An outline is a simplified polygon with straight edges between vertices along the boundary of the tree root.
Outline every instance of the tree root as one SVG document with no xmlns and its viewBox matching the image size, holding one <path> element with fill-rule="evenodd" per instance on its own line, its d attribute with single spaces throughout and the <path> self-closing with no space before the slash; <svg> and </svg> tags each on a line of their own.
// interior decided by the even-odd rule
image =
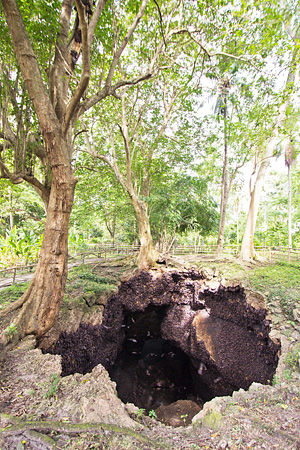
<svg viewBox="0 0 300 450">
<path fill-rule="evenodd" d="M 47 449 L 51 450 L 57 447 L 54 440 L 45 434 L 41 433 L 43 431 L 48 432 L 52 431 L 60 433 L 65 433 L 69 435 L 73 435 L 83 433 L 93 433 L 97 434 L 103 433 L 103 430 L 113 433 L 129 436 L 145 444 L 147 444 L 153 448 L 161 448 L 157 443 L 138 432 L 126 427 L 120 427 L 116 425 L 104 423 L 78 423 L 78 424 L 58 422 L 59 421 L 29 421 L 23 422 L 18 418 L 10 415 L 0 414 L 0 420 L 8 425 L 1 430 L 4 436 L 10 436 L 22 434 L 30 439 L 32 439 L 36 442 L 40 442 L 44 444 Z"/>
<path fill-rule="evenodd" d="M 42 433 L 37 432 L 33 430 L 28 430 L 24 432 L 22 432 L 22 435 L 32 444 L 41 444 L 43 449 L 52 450 L 56 449 L 56 443 L 54 439 L 53 439 L 49 436 Z"/>
</svg>

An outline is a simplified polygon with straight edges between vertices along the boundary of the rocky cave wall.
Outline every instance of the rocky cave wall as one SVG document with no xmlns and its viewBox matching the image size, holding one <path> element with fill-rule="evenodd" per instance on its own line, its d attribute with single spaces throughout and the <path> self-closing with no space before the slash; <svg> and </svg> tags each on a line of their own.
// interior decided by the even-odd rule
<svg viewBox="0 0 300 450">
<path fill-rule="evenodd" d="M 62 354 L 63 375 L 76 372 L 87 373 L 100 362 L 110 373 L 112 378 L 117 382 L 119 395 L 123 401 L 130 401 L 149 410 L 160 404 L 167 404 L 182 398 L 190 398 L 200 404 L 216 396 L 229 395 L 240 388 L 247 389 L 254 381 L 265 384 L 271 383 L 277 366 L 280 344 L 269 339 L 270 325 L 262 298 L 257 294 L 249 294 L 239 285 L 224 286 L 217 279 L 202 272 L 169 270 L 142 271 L 120 284 L 119 291 L 110 298 L 104 310 L 102 323 L 98 325 L 81 324 L 75 333 L 62 333 L 54 346 L 48 352 Z"/>
</svg>

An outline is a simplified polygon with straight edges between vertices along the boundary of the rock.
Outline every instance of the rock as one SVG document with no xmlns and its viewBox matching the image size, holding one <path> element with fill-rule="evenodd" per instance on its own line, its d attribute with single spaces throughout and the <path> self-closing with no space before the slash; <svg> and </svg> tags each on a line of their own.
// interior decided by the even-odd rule
<svg viewBox="0 0 300 450">
<path fill-rule="evenodd" d="M 104 306 L 106 305 L 108 300 L 111 296 L 117 292 L 116 290 L 110 290 L 112 291 L 108 291 L 101 294 L 95 293 L 86 293 L 83 298 L 89 307 L 91 307 L 95 305 L 100 305 Z"/>
<path fill-rule="evenodd" d="M 294 331 L 291 336 L 293 340 L 298 341 L 300 337 L 300 333 L 298 331 Z"/>
<path fill-rule="evenodd" d="M 221 411 L 222 406 L 222 402 L 221 398 L 215 398 L 211 401 L 206 403 L 203 408 L 197 415 L 193 417 L 192 421 L 193 425 L 197 425 L 197 422 L 199 422 L 204 426 L 212 430 L 217 431 L 221 429 L 223 425 L 223 419 Z"/>
<path fill-rule="evenodd" d="M 211 280 L 215 275 L 213 270 L 209 268 L 202 268 L 200 271 L 201 275 L 208 280 Z"/>
<path fill-rule="evenodd" d="M 115 289 L 101 294 L 97 296 L 95 301 L 96 305 L 101 305 L 105 306 L 106 305 L 108 301 L 111 296 L 117 293 L 117 289 Z"/>
<path fill-rule="evenodd" d="M 138 414 L 139 408 L 132 403 L 128 403 L 125 405 L 126 409 L 130 415 L 132 415 L 136 416 Z"/>
<path fill-rule="evenodd" d="M 186 426 L 192 423 L 193 418 L 200 410 L 200 406 L 194 402 L 190 400 L 179 400 L 166 406 L 161 406 L 155 410 L 156 415 L 158 420 L 167 425 L 175 427 Z"/>
<path fill-rule="evenodd" d="M 261 309 L 259 308 L 265 309 L 266 307 L 266 298 L 264 294 L 258 291 L 254 291 L 250 289 L 245 289 L 246 298 L 248 303 L 256 309 Z"/>
<path fill-rule="evenodd" d="M 89 373 L 85 375 L 78 374 L 72 375 L 62 378 L 57 398 L 54 404 L 49 407 L 49 413 L 55 414 L 59 420 L 66 417 L 72 422 L 93 422 L 97 423 L 102 422 L 131 427 L 135 427 L 136 423 L 129 417 L 124 405 L 116 395 L 116 386 L 110 379 L 108 373 L 103 366 L 99 364 Z"/>
<path fill-rule="evenodd" d="M 224 450 L 229 448 L 228 442 L 223 440 L 218 444 L 218 445 L 217 449 L 220 450 Z"/>
<path fill-rule="evenodd" d="M 209 289 L 210 291 L 217 292 L 220 286 L 220 282 L 216 279 L 209 279 L 205 284 L 205 289 Z"/>
<path fill-rule="evenodd" d="M 104 422 L 122 426 L 135 427 L 136 423 L 129 416 L 124 406 L 116 394 L 116 388 L 103 366 L 97 365 L 90 373 L 83 375 L 78 373 L 65 377 L 60 376 L 62 368 L 60 355 L 42 354 L 40 349 L 30 349 L 34 343 L 35 339 L 27 337 L 21 342 L 17 348 L 8 353 L 5 361 L 0 366 L 1 376 L 5 379 L 10 380 L 10 383 L 17 384 L 20 397 L 16 396 L 16 401 L 12 403 L 9 400 L 9 392 L 4 392 L 1 400 L 7 402 L 8 411 L 3 408 L 1 412 L 17 415 L 20 409 L 20 403 L 28 415 L 33 415 L 38 419 L 63 420 L 68 419 L 71 423 L 90 422 Z"/>
<path fill-rule="evenodd" d="M 262 385 L 262 384 L 254 382 L 254 384 L 253 382 L 249 388 L 249 392 L 251 393 L 261 390 L 263 386 Z"/>
<path fill-rule="evenodd" d="M 295 321 L 300 322 L 300 310 L 298 309 L 294 309 L 293 312 L 293 316 Z"/>
</svg>

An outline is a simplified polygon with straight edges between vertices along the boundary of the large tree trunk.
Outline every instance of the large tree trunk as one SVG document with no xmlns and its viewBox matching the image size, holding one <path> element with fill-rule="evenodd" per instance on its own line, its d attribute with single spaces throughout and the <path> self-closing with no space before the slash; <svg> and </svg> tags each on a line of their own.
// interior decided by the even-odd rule
<svg viewBox="0 0 300 450">
<path fill-rule="evenodd" d="M 61 303 L 63 297 L 67 274 L 68 237 L 69 219 L 72 208 L 76 181 L 72 174 L 69 172 L 68 177 L 60 180 L 53 179 L 42 246 L 36 270 L 33 278 L 29 287 L 22 297 L 4 312 L 1 318 L 3 322 L 2 327 L 10 325 L 13 323 L 14 333 L 3 333 L 2 340 L 5 343 L 13 338 L 20 338 L 28 334 L 34 334 L 39 337 L 52 327 L 58 316 Z"/>
<path fill-rule="evenodd" d="M 69 220 L 73 202 L 76 181 L 71 164 L 73 147 L 72 128 L 79 116 L 109 95 L 113 95 L 123 85 L 133 85 L 150 77 L 150 71 L 131 80 L 125 79 L 113 84 L 115 70 L 121 57 L 145 10 L 148 0 L 143 0 L 139 10 L 119 47 L 114 48 L 114 55 L 103 87 L 98 93 L 82 102 L 82 98 L 89 84 L 91 63 L 90 58 L 90 50 L 96 26 L 107 0 L 97 2 L 92 18 L 86 7 L 86 2 L 79 0 L 62 0 L 58 31 L 55 46 L 55 57 L 49 75 L 49 89 L 46 89 L 38 60 L 33 50 L 16 0 L 0 0 L 2 5 L 20 69 L 37 117 L 45 145 L 47 160 L 51 169 L 52 182 L 43 242 L 39 260 L 35 275 L 26 293 L 0 316 L 0 330 L 4 331 L 0 337 L 0 343 L 11 339 L 12 334 L 20 338 L 30 332 L 40 336 L 52 326 L 57 318 L 64 291 L 67 274 L 67 249 Z M 81 56 L 81 76 L 72 93 L 69 83 L 79 56 Z M 69 39 L 74 3 L 76 4 L 77 13 L 71 40 Z M 8 329 L 2 330 L 8 325 Z"/>
<path fill-rule="evenodd" d="M 68 240 L 68 232 L 69 220 L 73 202 L 76 182 L 71 165 L 71 157 L 72 151 L 70 132 L 65 126 L 63 117 L 59 120 L 44 84 L 39 67 L 26 31 L 23 20 L 15 0 L 1 0 L 17 57 L 27 89 L 32 100 L 38 119 L 44 140 L 52 174 L 52 181 L 43 241 L 37 268 L 30 286 L 22 297 L 1 314 L 1 343 L 33 333 L 39 337 L 52 327 L 58 316 L 59 310 L 63 297 L 67 274 Z M 62 14 L 63 20 L 67 20 L 71 13 L 73 2 L 64 0 L 62 8 Z M 60 74 L 65 75 L 65 67 Z M 69 10 L 69 15 L 65 12 Z"/>
<path fill-rule="evenodd" d="M 154 246 L 151 233 L 150 224 L 147 207 L 146 203 L 138 200 L 136 197 L 132 197 L 132 203 L 134 207 L 137 219 L 138 228 L 140 241 L 140 249 L 138 257 L 138 267 L 141 269 L 148 269 L 153 266 L 158 261 L 159 255 Z"/>
</svg>

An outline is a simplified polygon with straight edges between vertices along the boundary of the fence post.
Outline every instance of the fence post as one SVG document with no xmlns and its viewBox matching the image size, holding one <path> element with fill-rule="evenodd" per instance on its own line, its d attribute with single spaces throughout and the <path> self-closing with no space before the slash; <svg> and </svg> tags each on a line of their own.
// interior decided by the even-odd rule
<svg viewBox="0 0 300 450">
<path fill-rule="evenodd" d="M 14 267 L 13 272 L 13 279 L 12 283 L 14 286 L 15 282 L 16 276 L 16 271 L 17 271 L 16 267 Z"/>
<path fill-rule="evenodd" d="M 291 247 L 289 247 L 288 250 L 289 264 L 291 261 Z"/>
<path fill-rule="evenodd" d="M 107 258 L 107 249 L 105 247 L 105 262 Z"/>
</svg>

